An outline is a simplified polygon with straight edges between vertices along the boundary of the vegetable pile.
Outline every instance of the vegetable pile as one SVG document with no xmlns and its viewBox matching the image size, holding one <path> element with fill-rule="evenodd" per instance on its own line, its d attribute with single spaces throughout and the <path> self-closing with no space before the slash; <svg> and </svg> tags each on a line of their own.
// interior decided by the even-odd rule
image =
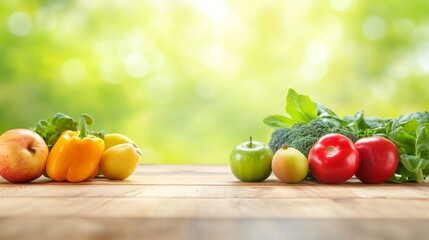
<svg viewBox="0 0 429 240">
<path fill-rule="evenodd" d="M 263 121 L 269 126 L 276 128 L 272 135 L 269 145 L 273 151 L 280 149 L 283 143 L 300 150 L 307 158 L 310 150 L 321 137 L 333 133 L 339 133 L 349 138 L 352 142 L 356 142 L 357 140 L 373 136 L 379 136 L 389 140 L 394 143 L 397 148 L 399 156 L 399 162 L 393 175 L 388 182 L 402 183 L 407 182 L 415 182 L 422 183 L 429 175 L 429 112 L 425 111 L 406 114 L 393 118 L 364 117 L 364 111 L 359 111 L 353 116 L 340 117 L 333 111 L 324 105 L 314 102 L 307 96 L 298 94 L 294 89 L 289 89 L 286 100 L 286 115 L 274 115 L 266 117 Z"/>
<path fill-rule="evenodd" d="M 80 182 L 92 179 L 97 176 L 112 180 L 123 180 L 127 178 L 134 172 L 140 161 L 142 153 L 137 144 L 127 136 L 119 133 L 110 133 L 106 134 L 102 131 L 95 132 L 89 130 L 88 126 L 94 125 L 94 119 L 88 114 L 81 114 L 78 121 L 62 113 L 57 113 L 46 120 L 40 120 L 35 128 L 29 129 L 11 129 L 0 135 L 0 176 L 12 183 L 30 182 L 43 175 L 55 181 Z"/>
</svg>

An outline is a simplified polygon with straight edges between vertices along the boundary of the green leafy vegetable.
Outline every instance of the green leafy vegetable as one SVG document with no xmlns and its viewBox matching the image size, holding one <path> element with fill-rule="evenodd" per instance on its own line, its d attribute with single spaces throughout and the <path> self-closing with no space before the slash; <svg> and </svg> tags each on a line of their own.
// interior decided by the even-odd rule
<svg viewBox="0 0 429 240">
<path fill-rule="evenodd" d="M 419 182 L 423 182 L 428 175 L 423 173 L 425 170 L 429 170 L 429 138 L 428 123 L 419 124 L 418 119 L 411 118 L 407 121 L 394 125 L 391 132 L 386 137 L 395 143 L 398 148 L 398 151 L 400 155 L 400 162 L 396 171 L 396 175 L 391 180 L 394 182 L 407 182 L 412 181 Z"/>
<path fill-rule="evenodd" d="M 263 120 L 265 124 L 266 124 L 273 127 L 280 128 L 284 128 L 289 127 L 295 124 L 297 122 L 292 119 L 288 117 L 281 115 L 271 115 L 273 116 L 269 116 Z"/>
<path fill-rule="evenodd" d="M 71 117 L 59 112 L 46 120 L 45 119 L 39 120 L 36 127 L 32 128 L 32 130 L 39 134 L 44 140 L 50 150 L 64 131 L 68 130 L 77 131 L 78 122 Z M 90 134 L 94 135 L 103 139 L 104 135 L 104 131 L 94 132 L 90 131 Z M 85 114 L 88 118 L 93 119 L 89 115 Z"/>
<path fill-rule="evenodd" d="M 286 99 L 286 109 L 285 107 L 286 114 L 285 116 L 281 115 L 275 115 L 269 116 L 264 119 L 264 123 L 270 126 L 275 127 L 292 127 L 295 123 L 300 122 L 308 123 L 317 118 L 318 116 L 318 107 L 308 96 L 302 95 L 297 94 L 293 89 L 289 89 Z"/>
<path fill-rule="evenodd" d="M 399 116 L 393 120 L 394 124 L 398 124 L 406 122 L 410 120 L 415 119 L 420 123 L 428 123 L 429 121 L 429 112 L 425 111 L 421 112 L 417 112 L 406 114 Z"/>
<path fill-rule="evenodd" d="M 429 160 L 429 123 L 422 123 L 419 127 L 417 131 L 416 142 L 416 152 L 419 157 L 424 158 Z"/>
<path fill-rule="evenodd" d="M 363 117 L 363 112 L 359 113 L 353 118 L 349 118 L 350 124 L 361 139 L 361 137 L 376 135 L 382 136 L 394 142 L 398 149 L 400 160 L 395 174 L 389 181 L 400 183 L 403 182 L 423 182 L 428 175 L 429 177 L 429 132 L 428 128 L 429 120 L 429 116 L 428 112 L 416 112 L 402 115 L 392 119 L 367 118 Z"/>
<path fill-rule="evenodd" d="M 72 118 L 62 113 L 57 113 L 46 120 L 39 120 L 37 125 L 33 130 L 41 136 L 45 141 L 45 142 L 50 150 L 58 139 L 62 133 L 66 130 L 71 130 L 76 131 L 78 123 Z"/>
<path fill-rule="evenodd" d="M 316 105 L 308 96 L 302 95 L 297 94 L 293 89 L 289 89 L 287 97 L 286 112 L 290 115 L 292 119 L 296 120 L 297 122 L 301 122 L 308 123 L 318 117 L 317 112 L 318 114 L 318 110 Z"/>
<path fill-rule="evenodd" d="M 300 129 L 304 126 L 312 126 L 307 123 L 317 122 L 320 120 L 343 131 L 350 132 L 360 138 L 376 135 L 384 137 L 394 142 L 398 149 L 400 160 L 394 176 L 389 180 L 396 183 L 409 182 L 423 182 L 429 175 L 429 112 L 425 111 L 405 114 L 392 119 L 388 118 L 365 117 L 363 111 L 357 111 L 354 116 L 339 117 L 336 113 L 327 107 L 321 104 L 313 102 L 308 96 L 298 94 L 293 89 L 289 89 L 287 94 L 286 109 L 286 115 L 273 115 L 264 119 L 264 123 L 272 127 L 278 128 L 273 132 L 270 144 L 274 151 L 281 142 L 290 143 L 307 153 L 308 146 L 312 146 L 314 140 L 321 137 L 320 131 L 316 130 L 300 132 L 301 136 L 293 132 L 297 129 Z"/>
</svg>

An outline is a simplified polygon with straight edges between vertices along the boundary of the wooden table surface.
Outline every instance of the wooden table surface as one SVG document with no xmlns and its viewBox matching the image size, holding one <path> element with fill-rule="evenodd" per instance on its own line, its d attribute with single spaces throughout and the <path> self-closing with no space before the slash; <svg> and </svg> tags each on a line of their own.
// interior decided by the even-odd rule
<svg viewBox="0 0 429 240">
<path fill-rule="evenodd" d="M 341 185 L 328 185 L 312 182 L 305 182 L 293 185 L 280 183 L 272 175 L 267 181 L 260 183 L 244 183 L 237 181 L 231 173 L 227 165 L 140 165 L 131 177 L 123 181 L 112 181 L 100 178 L 78 184 L 53 182 L 43 177 L 31 183 L 23 184 L 11 184 L 0 179 L 0 239 L 167 239 L 424 239 L 429 239 L 429 184 L 394 184 L 366 185 L 353 180 Z"/>
</svg>

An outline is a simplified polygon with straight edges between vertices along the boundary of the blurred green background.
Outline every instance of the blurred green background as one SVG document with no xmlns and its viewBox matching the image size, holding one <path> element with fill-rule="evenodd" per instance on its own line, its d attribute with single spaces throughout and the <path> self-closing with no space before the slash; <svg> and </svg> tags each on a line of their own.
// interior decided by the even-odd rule
<svg viewBox="0 0 429 240">
<path fill-rule="evenodd" d="M 285 98 L 289 87 L 331 108 L 340 116 L 351 115 L 362 108 L 367 116 L 392 117 L 405 113 L 429 109 L 429 0 L 404 1 L 400 0 L 370 1 L 345 0 L 317 1 L 238 1 L 207 0 L 173 1 L 161 0 L 141 1 L 137 0 L 73 1 L 58 0 L 28 1 L 2 0 L 0 10 L 0 133 L 12 128 L 35 126 L 38 121 L 60 111 L 75 118 L 82 112 L 90 113 L 96 120 L 94 130 L 123 133 L 134 139 L 144 151 L 143 163 L 227 163 L 229 154 L 233 147 L 252 136 L 256 140 L 268 142 L 273 129 L 263 124 L 262 119 L 268 115 L 284 113 Z"/>
</svg>

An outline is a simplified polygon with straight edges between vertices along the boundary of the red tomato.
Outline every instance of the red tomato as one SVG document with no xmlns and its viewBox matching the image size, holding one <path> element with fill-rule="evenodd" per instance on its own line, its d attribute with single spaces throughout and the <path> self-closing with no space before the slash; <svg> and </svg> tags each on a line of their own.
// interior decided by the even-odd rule
<svg viewBox="0 0 429 240">
<path fill-rule="evenodd" d="M 399 157 L 397 148 L 394 143 L 387 139 L 382 137 L 377 136 L 373 136 L 360 139 L 355 143 L 355 147 L 358 151 L 360 156 L 360 163 L 357 171 L 355 174 L 358 179 L 365 183 L 370 183 L 375 184 L 382 183 L 386 181 L 393 176 L 397 167 L 399 161 Z"/>
<path fill-rule="evenodd" d="M 312 148 L 309 153 L 309 158 L 308 156 L 310 170 L 313 176 L 319 181 L 323 183 L 335 184 L 345 182 L 353 176 L 358 168 L 359 162 L 359 154 L 351 140 L 340 134 L 328 134 L 319 139 L 317 143 Z"/>
</svg>

